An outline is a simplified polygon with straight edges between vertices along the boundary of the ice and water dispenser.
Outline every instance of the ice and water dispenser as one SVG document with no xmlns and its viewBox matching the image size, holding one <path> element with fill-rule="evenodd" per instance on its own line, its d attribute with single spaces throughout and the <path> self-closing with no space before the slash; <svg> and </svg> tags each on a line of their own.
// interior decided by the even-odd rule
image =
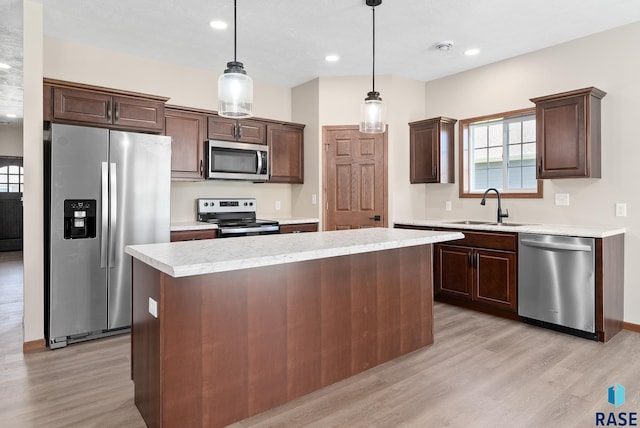
<svg viewBox="0 0 640 428">
<path fill-rule="evenodd" d="M 75 199 L 64 200 L 64 239 L 84 239 L 96 237 L 96 200 Z"/>
</svg>

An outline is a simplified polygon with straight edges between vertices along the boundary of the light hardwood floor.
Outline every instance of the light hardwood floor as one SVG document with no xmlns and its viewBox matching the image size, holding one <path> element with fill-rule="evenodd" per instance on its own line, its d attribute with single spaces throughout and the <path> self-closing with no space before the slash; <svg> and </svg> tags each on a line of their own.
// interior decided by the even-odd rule
<svg viewBox="0 0 640 428">
<path fill-rule="evenodd" d="M 595 426 L 595 412 L 617 411 L 607 401 L 607 388 L 617 382 L 626 387 L 626 402 L 618 411 L 640 412 L 640 334 L 623 331 L 606 345 L 443 304 L 435 304 L 435 344 L 249 419 L 233 424 L 233 428 L 264 427 L 585 427 Z M 144 423 L 133 403 L 133 386 L 130 376 L 129 335 L 124 335 L 69 346 L 58 350 L 22 354 L 22 280 L 21 253 L 0 253 L 0 362 L 0 427 L 145 427 Z"/>
</svg>

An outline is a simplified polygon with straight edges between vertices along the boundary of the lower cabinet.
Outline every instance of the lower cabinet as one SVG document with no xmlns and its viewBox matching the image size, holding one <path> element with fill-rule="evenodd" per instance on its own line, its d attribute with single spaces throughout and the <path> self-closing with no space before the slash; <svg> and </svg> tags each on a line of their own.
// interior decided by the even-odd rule
<svg viewBox="0 0 640 428">
<path fill-rule="evenodd" d="M 294 224 L 280 225 L 280 234 L 292 233 L 313 232 L 318 232 L 318 223 L 301 223 L 299 224 Z"/>
<path fill-rule="evenodd" d="M 462 300 L 470 303 L 513 313 L 517 312 L 516 286 L 517 280 L 517 259 L 516 252 L 463 246 L 439 244 L 435 246 L 434 257 L 434 290 L 436 298 L 449 298 Z"/>
<path fill-rule="evenodd" d="M 190 230 L 170 231 L 170 242 L 185 241 L 196 240 L 213 239 L 217 237 L 217 229 L 205 229 L 201 230 Z"/>
</svg>

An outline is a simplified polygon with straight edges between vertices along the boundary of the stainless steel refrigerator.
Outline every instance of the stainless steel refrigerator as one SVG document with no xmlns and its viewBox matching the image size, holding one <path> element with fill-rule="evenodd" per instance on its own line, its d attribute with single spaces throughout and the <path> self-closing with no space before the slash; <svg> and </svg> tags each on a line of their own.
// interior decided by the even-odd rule
<svg viewBox="0 0 640 428">
<path fill-rule="evenodd" d="M 45 300 L 46 306 L 45 329 L 48 345 L 52 349 L 63 347 L 71 343 L 129 331 L 131 320 L 131 259 L 124 252 L 125 245 L 164 242 L 170 242 L 170 183 L 171 141 L 170 137 L 77 126 L 53 124 L 45 139 Z"/>
</svg>

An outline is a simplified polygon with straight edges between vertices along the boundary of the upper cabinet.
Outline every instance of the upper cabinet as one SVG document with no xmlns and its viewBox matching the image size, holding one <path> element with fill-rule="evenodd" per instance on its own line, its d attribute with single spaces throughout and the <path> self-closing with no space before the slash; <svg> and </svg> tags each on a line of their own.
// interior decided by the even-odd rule
<svg viewBox="0 0 640 428">
<path fill-rule="evenodd" d="M 44 90 L 44 119 L 56 122 L 78 124 L 88 124 L 116 129 L 135 130 L 150 132 L 162 132 L 164 123 L 164 105 L 167 98 L 109 89 L 60 81 L 45 79 Z"/>
<path fill-rule="evenodd" d="M 409 123 L 410 129 L 410 183 L 454 183 L 454 126 L 457 120 L 444 117 L 430 119 Z"/>
<path fill-rule="evenodd" d="M 269 182 L 286 183 L 303 183 L 304 174 L 303 169 L 303 144 L 304 125 L 299 125 L 267 124 L 267 143 L 269 147 L 269 154 L 271 170 Z"/>
<path fill-rule="evenodd" d="M 537 147 L 538 162 L 537 173 L 537 178 L 547 179 L 558 178 L 601 178 L 601 100 L 607 93 L 592 86 L 584 89 L 531 99 L 536 105 Z"/>
<path fill-rule="evenodd" d="M 204 143 L 207 136 L 207 113 L 179 107 L 171 106 L 165 107 L 165 135 L 172 136 L 172 158 L 171 163 L 172 175 L 172 179 L 177 180 L 200 180 L 204 179 L 205 158 L 204 157 Z"/>
<path fill-rule="evenodd" d="M 257 144 L 266 144 L 266 125 L 258 120 L 240 120 L 218 117 L 220 116 L 212 116 L 208 118 L 208 139 L 228 141 L 234 141 Z"/>
</svg>

